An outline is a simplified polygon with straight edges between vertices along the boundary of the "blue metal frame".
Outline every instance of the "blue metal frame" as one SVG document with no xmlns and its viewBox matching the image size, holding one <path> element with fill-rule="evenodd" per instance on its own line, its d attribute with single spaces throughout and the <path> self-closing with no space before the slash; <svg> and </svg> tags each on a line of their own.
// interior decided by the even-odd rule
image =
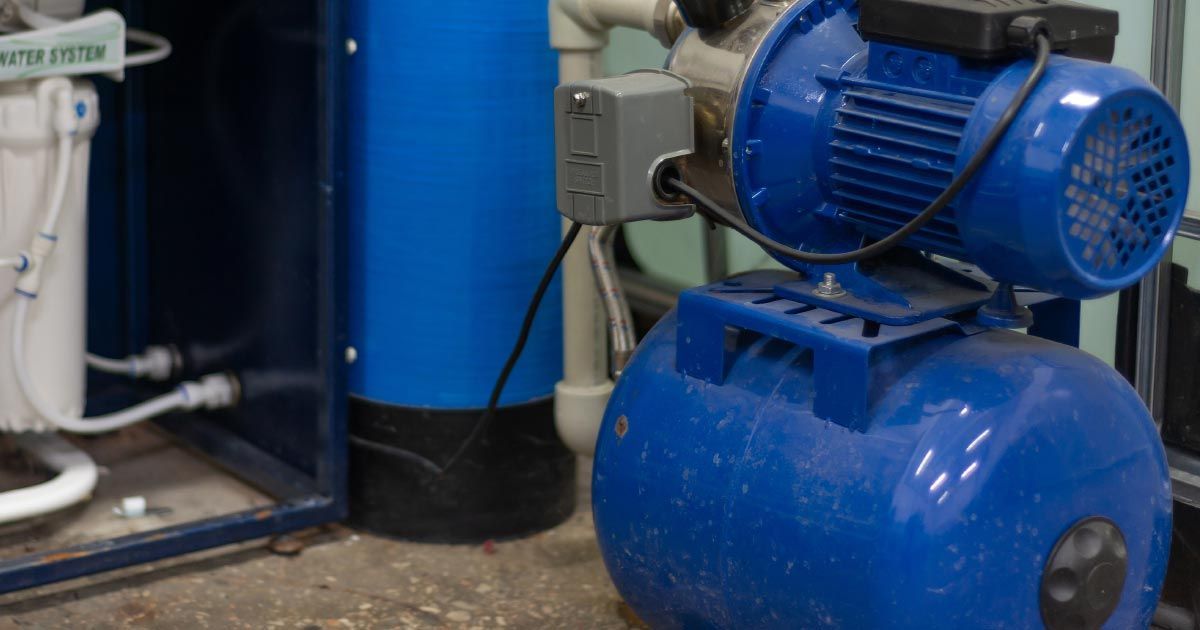
<svg viewBox="0 0 1200 630">
<path fill-rule="evenodd" d="M 814 387 L 813 414 L 855 431 L 865 430 L 871 419 L 869 407 L 873 367 L 882 357 L 955 328 L 974 335 L 985 328 L 956 316 L 972 313 L 981 304 L 971 301 L 956 302 L 952 297 L 935 306 L 932 296 L 925 299 L 932 307 L 907 319 L 890 317 L 892 305 L 843 297 L 845 304 L 815 295 L 812 283 L 785 272 L 757 272 L 712 286 L 700 287 L 683 292 L 679 297 L 676 369 L 682 374 L 718 386 L 724 384 L 733 356 L 727 348 L 733 344 L 700 343 L 696 340 L 735 336 L 746 331 L 785 341 L 812 353 Z M 1032 308 L 1049 321 L 1033 328 L 1030 333 L 1067 345 L 1078 346 L 1078 302 L 1042 293 L 1023 291 L 1017 293 L 1019 305 Z M 927 287 L 914 281 L 914 290 L 919 294 Z M 903 267 L 904 271 L 920 276 L 912 267 Z"/>
<path fill-rule="evenodd" d="M 276 505 L 109 540 L 103 540 L 0 562 L 0 593 L 15 591 L 266 536 L 293 531 L 345 518 L 347 473 L 345 368 L 340 359 L 346 340 L 345 216 L 335 210 L 344 207 L 343 74 L 343 9 L 339 0 L 315 0 L 318 29 L 314 34 L 324 44 L 316 72 L 325 96 L 317 109 L 321 122 L 317 167 L 311 189 L 318 195 L 320 240 L 315 255 L 318 275 L 312 297 L 317 306 L 318 356 L 320 379 L 313 387 L 319 407 L 312 470 L 303 470 L 288 458 L 294 445 L 284 443 L 286 431 L 279 435 L 280 446 L 252 433 L 237 417 L 215 418 L 184 416 L 163 421 L 161 425 L 189 445 L 280 500 Z M 116 210 L 93 203 L 95 211 L 124 220 L 125 249 L 99 248 L 93 255 L 114 257 L 101 267 L 109 271 L 106 279 L 125 291 L 92 307 L 104 313 L 91 332 L 98 345 L 125 346 L 125 351 L 144 342 L 149 327 L 144 314 L 147 252 L 127 249 L 145 241 L 146 196 L 145 121 L 138 103 L 144 95 L 143 85 L 133 81 L 108 93 L 124 104 L 124 134 L 113 134 L 107 141 L 123 145 L 126 161 L 115 168 L 97 159 L 98 190 L 108 192 Z M 142 0 L 125 0 L 120 6 L 128 16 L 139 16 Z M 106 181 L 124 177 L 123 199 Z M 270 423 L 278 427 L 293 419 L 283 412 Z"/>
</svg>

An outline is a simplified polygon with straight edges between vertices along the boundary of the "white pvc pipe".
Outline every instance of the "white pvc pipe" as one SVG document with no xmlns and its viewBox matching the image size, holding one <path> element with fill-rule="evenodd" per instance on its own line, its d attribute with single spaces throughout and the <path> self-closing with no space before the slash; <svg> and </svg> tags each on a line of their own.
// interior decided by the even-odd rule
<svg viewBox="0 0 1200 630">
<path fill-rule="evenodd" d="M 623 26 L 653 33 L 654 29 L 654 15 L 657 3 L 655 0 L 577 0 L 599 22 L 607 27 L 618 26 Z"/>
<path fill-rule="evenodd" d="M 608 43 L 608 30 L 618 25 L 653 32 L 655 28 L 655 14 L 659 0 L 550 0 L 549 7 L 550 33 L 552 46 L 558 50 L 582 51 L 586 50 L 599 51 Z"/>
<path fill-rule="evenodd" d="M 614 385 L 609 376 L 607 333 L 607 319 L 595 286 L 587 244 L 581 241 L 574 245 L 563 262 L 564 378 L 555 387 L 555 407 L 556 427 L 562 441 L 576 453 L 587 456 L 593 455 L 604 413 Z M 626 26 L 652 32 L 658 0 L 550 0 L 549 7 L 551 45 L 559 51 L 559 83 L 564 84 L 603 76 L 601 53 L 608 40 L 608 30 L 615 26 Z M 564 222 L 564 234 L 569 225 Z"/>
<path fill-rule="evenodd" d="M 92 495 L 98 479 L 97 467 L 88 455 L 57 434 L 38 434 L 30 433 L 17 436 L 18 444 L 48 468 L 58 473 L 54 479 L 39 485 L 0 493 L 0 524 L 10 523 L 59 511 L 88 499 Z"/>
<path fill-rule="evenodd" d="M 563 442 L 574 452 L 588 456 L 593 454 L 604 412 L 614 385 L 609 378 L 607 343 L 607 321 L 596 289 L 586 242 L 581 240 L 574 245 L 563 262 L 563 292 L 564 378 L 556 385 L 555 396 L 556 427 Z M 600 51 L 560 51 L 560 83 L 568 83 L 602 75 Z M 564 222 L 564 231 L 570 223 Z"/>
</svg>

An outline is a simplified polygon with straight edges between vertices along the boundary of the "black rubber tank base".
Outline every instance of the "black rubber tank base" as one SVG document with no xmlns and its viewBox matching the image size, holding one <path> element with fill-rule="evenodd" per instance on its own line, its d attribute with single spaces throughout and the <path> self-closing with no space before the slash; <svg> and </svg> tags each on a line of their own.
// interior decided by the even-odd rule
<svg viewBox="0 0 1200 630">
<path fill-rule="evenodd" d="M 485 431 L 448 470 L 443 468 L 475 426 L 482 412 L 398 407 L 350 397 L 350 525 L 377 534 L 420 542 L 471 543 L 524 537 L 559 525 L 573 513 L 576 500 L 576 458 L 560 441 L 554 429 L 553 398 L 501 409 Z"/>
</svg>

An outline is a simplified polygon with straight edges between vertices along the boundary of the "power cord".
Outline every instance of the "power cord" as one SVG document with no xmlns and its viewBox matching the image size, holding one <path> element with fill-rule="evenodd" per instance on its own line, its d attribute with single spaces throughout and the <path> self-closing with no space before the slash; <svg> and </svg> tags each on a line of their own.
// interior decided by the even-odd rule
<svg viewBox="0 0 1200 630">
<path fill-rule="evenodd" d="M 854 251 L 837 254 L 818 254 L 794 249 L 776 241 L 756 230 L 741 219 L 677 177 L 667 177 L 665 184 L 694 200 L 708 219 L 726 224 L 766 249 L 797 260 L 813 264 L 831 265 L 855 262 L 878 256 L 896 247 L 927 224 L 951 203 L 970 182 L 990 157 L 1045 74 L 1052 46 L 1046 36 L 1039 34 L 1036 39 L 1037 57 L 1032 70 L 979 149 L 947 189 L 913 220 L 886 238 Z M 445 475 L 459 462 L 467 449 L 479 439 L 495 417 L 501 395 L 528 341 L 537 313 L 559 267 L 582 229 L 581 223 L 572 223 L 559 248 L 545 271 L 529 305 L 516 342 L 493 387 L 486 409 L 477 421 L 471 432 L 454 453 L 440 469 L 440 474 Z"/>
<path fill-rule="evenodd" d="M 440 469 L 440 474 L 444 475 L 458 463 L 465 452 L 485 431 L 495 417 L 502 393 L 524 350 L 530 336 L 540 306 L 561 264 L 583 227 L 581 223 L 572 223 L 555 254 L 546 269 L 528 307 L 516 342 L 493 387 L 486 409 L 477 421 L 471 432 L 455 452 Z"/>
<path fill-rule="evenodd" d="M 790 247 L 774 240 L 750 226 L 747 222 L 677 177 L 667 177 L 665 184 L 693 200 L 708 219 L 727 225 L 764 248 L 800 262 L 818 265 L 832 265 L 854 263 L 879 256 L 895 248 L 930 222 L 955 199 L 960 192 L 970 183 L 992 154 L 1045 74 L 1051 52 L 1051 41 L 1042 33 L 1036 37 L 1036 59 L 1031 71 L 978 150 L 946 189 L 924 210 L 908 223 L 890 235 L 865 247 L 845 253 L 827 254 L 807 252 Z"/>
</svg>

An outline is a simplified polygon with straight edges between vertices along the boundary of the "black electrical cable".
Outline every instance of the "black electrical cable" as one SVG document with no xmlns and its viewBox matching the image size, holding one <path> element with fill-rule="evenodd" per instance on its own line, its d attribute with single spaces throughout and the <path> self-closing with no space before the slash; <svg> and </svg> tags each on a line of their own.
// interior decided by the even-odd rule
<svg viewBox="0 0 1200 630">
<path fill-rule="evenodd" d="M 945 209 L 970 182 L 990 157 L 1045 74 L 1051 52 L 1051 43 L 1046 36 L 1039 34 L 1036 39 L 1037 54 L 1032 70 L 981 145 L 961 172 L 941 194 L 924 210 L 908 223 L 890 235 L 860 249 L 844 253 L 824 254 L 801 251 L 778 242 L 756 230 L 743 220 L 699 191 L 676 178 L 668 178 L 665 183 L 696 202 L 702 213 L 727 225 L 764 248 L 801 262 L 819 265 L 833 265 L 857 262 L 882 255 L 899 245 L 926 225 Z"/>
<path fill-rule="evenodd" d="M 494 385 L 485 411 L 477 421 L 470 434 L 441 468 L 441 475 L 447 473 L 461 458 L 465 452 L 484 432 L 496 415 L 499 402 L 505 386 L 522 354 L 529 339 L 540 306 L 561 264 L 583 227 L 580 223 L 573 222 L 545 271 L 527 309 L 517 340 Z"/>
</svg>

